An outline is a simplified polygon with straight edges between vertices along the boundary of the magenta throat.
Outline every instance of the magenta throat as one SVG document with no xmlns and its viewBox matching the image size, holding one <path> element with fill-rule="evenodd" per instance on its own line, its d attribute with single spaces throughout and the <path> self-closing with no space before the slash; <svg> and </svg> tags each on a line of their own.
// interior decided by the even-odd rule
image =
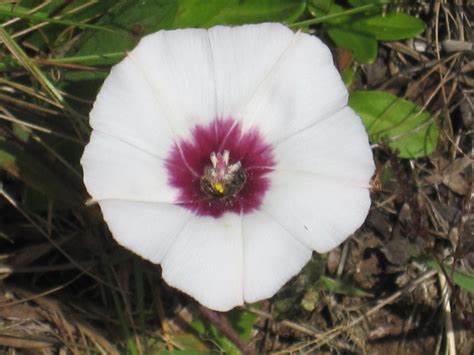
<svg viewBox="0 0 474 355">
<path fill-rule="evenodd" d="M 269 174 L 275 167 L 274 155 L 272 146 L 266 142 L 260 132 L 255 128 L 243 133 L 240 122 L 230 119 L 217 119 L 206 125 L 197 125 L 191 131 L 190 139 L 175 142 L 165 162 L 168 173 L 168 183 L 178 190 L 178 199 L 176 203 L 200 216 L 211 216 L 217 218 L 228 212 L 244 214 L 257 210 L 261 206 L 265 194 L 270 186 Z"/>
</svg>

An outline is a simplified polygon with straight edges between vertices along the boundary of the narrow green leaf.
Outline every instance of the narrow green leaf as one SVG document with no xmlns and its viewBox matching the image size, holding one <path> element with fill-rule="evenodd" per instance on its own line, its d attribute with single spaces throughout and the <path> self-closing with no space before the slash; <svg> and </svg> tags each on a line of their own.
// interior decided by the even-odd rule
<svg viewBox="0 0 474 355">
<path fill-rule="evenodd" d="M 61 58 L 54 58 L 48 59 L 47 64 L 43 61 L 35 58 L 30 58 L 31 61 L 35 63 L 37 67 L 59 64 L 77 64 L 91 66 L 106 65 L 110 65 L 115 64 L 121 60 L 126 56 L 126 52 L 111 52 L 113 53 L 94 54 L 90 55 L 78 56 L 67 57 Z M 7 57 L 3 61 L 0 61 L 0 72 L 4 70 L 12 69 L 21 67 L 21 63 L 20 63 L 15 59 L 11 57 Z"/>
<path fill-rule="evenodd" d="M 360 6 L 347 10 L 341 6 L 324 0 L 311 0 L 308 4 L 308 9 L 316 18 L 293 24 L 293 26 L 306 26 L 319 23 L 324 23 L 326 30 L 338 47 L 344 48 L 352 50 L 355 60 L 362 64 L 368 64 L 374 61 L 377 55 L 377 40 L 398 40 L 412 37 L 424 31 L 424 24 L 421 20 L 403 13 L 398 13 L 392 12 L 385 16 L 379 15 L 382 4 L 383 5 L 388 3 L 384 0 L 356 2 Z"/>
<path fill-rule="evenodd" d="M 417 18 L 401 12 L 393 12 L 384 16 L 380 15 L 362 19 L 356 21 L 349 26 L 355 31 L 374 36 L 377 40 L 388 41 L 393 41 L 411 38 L 421 33 L 425 30 L 425 25 L 423 21 Z"/>
<path fill-rule="evenodd" d="M 138 344 L 136 344 L 134 335 L 129 330 L 133 328 L 128 320 L 124 306 L 122 301 L 119 296 L 119 292 L 115 290 L 110 290 L 113 301 L 119 322 L 122 329 L 125 340 L 127 347 L 127 353 L 134 355 L 140 353 Z M 114 280 L 111 269 L 105 268 L 106 272 L 107 281 L 113 284 Z"/>
<path fill-rule="evenodd" d="M 353 20 L 352 16 L 359 15 L 367 13 L 371 13 L 379 8 L 383 4 L 370 4 L 348 10 L 344 10 L 340 5 L 333 4 L 329 13 L 325 15 L 316 18 L 303 21 L 291 24 L 290 27 L 294 27 L 299 28 L 317 24 L 322 23 L 333 24 L 348 23 Z"/>
<path fill-rule="evenodd" d="M 210 352 L 199 350 L 176 350 L 170 351 L 164 350 L 166 351 L 161 351 L 160 354 L 167 355 L 201 355 L 205 354 Z"/>
<path fill-rule="evenodd" d="M 42 193 L 51 199 L 56 199 L 64 203 L 69 206 L 74 206 L 83 202 L 79 200 L 79 196 L 76 191 L 71 190 L 71 186 L 66 183 L 62 177 L 58 176 L 38 159 L 25 149 L 16 144 L 0 139 L 0 170 L 4 170 L 20 179 L 28 186 Z"/>
<path fill-rule="evenodd" d="M 204 338 L 208 338 L 211 337 L 214 342 L 221 348 L 224 353 L 229 354 L 240 354 L 239 349 L 226 337 L 219 333 L 216 327 L 200 319 L 194 319 L 189 326 L 199 335 Z M 249 341 L 252 330 L 258 316 L 244 310 L 236 309 L 231 311 L 227 315 L 228 319 L 233 328 L 239 335 L 244 342 Z"/>
<path fill-rule="evenodd" d="M 358 7 L 370 4 L 387 4 L 394 1 L 398 1 L 396 0 L 389 1 L 385 0 L 348 0 L 348 3 L 353 7 Z"/>
<path fill-rule="evenodd" d="M 166 352 L 161 349 L 155 349 L 152 347 L 149 348 L 147 354 L 177 354 L 175 353 L 183 354 L 200 354 L 209 352 L 209 348 L 204 342 L 204 340 L 194 334 L 187 333 L 178 334 L 172 335 L 172 339 L 174 343 L 178 344 L 183 350 L 174 350 L 170 352 Z"/>
<path fill-rule="evenodd" d="M 347 295 L 355 297 L 367 297 L 371 296 L 371 294 L 359 288 L 353 286 L 342 281 L 338 280 L 322 275 L 319 280 L 317 284 L 317 289 L 328 291 L 339 294 Z"/>
<path fill-rule="evenodd" d="M 44 21 L 49 23 L 80 28 L 84 28 L 105 31 L 112 31 L 111 29 L 104 27 L 75 21 L 53 18 L 48 17 L 46 14 L 39 13 L 31 14 L 28 13 L 29 9 L 24 8 L 15 6 L 14 9 L 10 6 L 0 4 L 0 14 L 8 18 L 12 18 L 16 17 L 32 21 L 33 22 L 42 22 Z"/>
<path fill-rule="evenodd" d="M 397 150 L 402 158 L 416 158 L 426 156 L 432 153 L 436 148 L 439 133 L 438 128 L 429 113 L 424 111 L 412 102 L 402 99 L 383 91 L 357 91 L 350 94 L 349 104 L 361 117 L 368 131 L 370 140 L 376 143 L 388 143 L 392 150 Z"/>
<path fill-rule="evenodd" d="M 137 259 L 133 259 L 133 268 L 135 280 L 136 294 L 136 305 L 137 303 L 136 313 L 138 313 L 138 324 L 141 332 L 144 334 L 146 333 L 145 320 L 145 302 L 144 279 L 144 272 L 143 268 L 142 263 L 137 261 Z"/>
<path fill-rule="evenodd" d="M 34 76 L 49 95 L 57 102 L 61 104 L 64 101 L 62 96 L 56 88 L 37 66 L 27 55 L 24 51 L 16 42 L 4 28 L 0 24 L 0 39 L 6 47 L 24 68 L 30 72 L 32 76 Z"/>
<path fill-rule="evenodd" d="M 454 269 L 450 265 L 445 265 L 441 266 L 437 260 L 431 259 L 424 262 L 430 268 L 441 272 L 445 271 L 448 278 L 452 279 L 453 282 L 460 287 L 474 294 L 474 274 L 472 274 Z"/>
</svg>

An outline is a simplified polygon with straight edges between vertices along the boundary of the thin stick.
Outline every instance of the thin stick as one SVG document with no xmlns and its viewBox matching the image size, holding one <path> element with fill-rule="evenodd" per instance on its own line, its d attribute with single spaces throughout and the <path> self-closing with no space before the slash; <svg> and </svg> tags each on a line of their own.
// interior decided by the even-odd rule
<svg viewBox="0 0 474 355">
<path fill-rule="evenodd" d="M 446 346 L 446 355 L 456 355 L 455 337 L 454 335 L 452 317 L 451 313 L 450 294 L 451 294 L 450 289 L 447 283 L 445 275 L 442 272 L 438 273 L 439 282 L 442 294 L 442 306 L 445 322 Z"/>
<path fill-rule="evenodd" d="M 238 335 L 232 327 L 226 318 L 219 314 L 199 304 L 198 305 L 198 309 L 201 314 L 236 346 L 243 354 L 250 354 L 246 344 L 242 341 Z"/>
<path fill-rule="evenodd" d="M 316 346 L 313 350 L 332 341 L 342 332 L 349 330 L 379 311 L 386 306 L 392 303 L 403 295 L 410 292 L 423 282 L 435 275 L 438 271 L 432 270 L 423 273 L 417 278 L 411 281 L 401 289 L 393 293 L 389 296 L 381 300 L 374 306 L 368 310 L 362 315 L 345 324 L 339 325 L 325 332 L 318 331 L 307 325 L 298 324 L 287 320 L 275 322 L 281 325 L 285 326 L 315 338 L 304 345 L 298 345 L 290 350 L 299 351 L 303 347 Z M 246 310 L 260 316 L 275 321 L 272 315 L 251 307 L 245 307 Z"/>
</svg>

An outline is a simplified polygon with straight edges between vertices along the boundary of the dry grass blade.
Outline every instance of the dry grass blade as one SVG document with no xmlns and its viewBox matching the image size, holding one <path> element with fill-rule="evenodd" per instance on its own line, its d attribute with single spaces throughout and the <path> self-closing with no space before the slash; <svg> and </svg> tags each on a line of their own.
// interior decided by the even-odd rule
<svg viewBox="0 0 474 355">
<path fill-rule="evenodd" d="M 325 345 L 332 341 L 343 332 L 350 332 L 352 328 L 353 328 L 379 311 L 384 307 L 392 303 L 402 296 L 412 291 L 418 286 L 436 274 L 436 271 L 427 271 L 417 278 L 408 283 L 404 288 L 381 300 L 373 307 L 369 309 L 362 315 L 350 321 L 346 324 L 339 325 L 325 332 L 318 332 L 306 326 L 287 321 L 283 321 L 281 324 L 308 335 L 311 335 L 314 339 L 292 347 L 285 349 L 285 352 L 290 351 L 304 351 L 303 349 L 310 347 L 311 351 L 315 351 Z M 248 310 L 260 315 L 264 315 L 263 313 L 253 309 Z"/>
<path fill-rule="evenodd" d="M 61 94 L 32 60 L 28 56 L 24 51 L 8 33 L 1 25 L 0 27 L 0 39 L 6 47 L 19 62 L 40 84 L 49 95 L 55 100 L 57 104 L 61 107 L 64 100 Z"/>
<path fill-rule="evenodd" d="M 0 304 L 13 305 L 0 308 L 0 319 L 2 323 L 0 330 L 0 345 L 24 351 L 35 351 L 39 353 L 49 353 L 54 349 L 62 348 L 76 354 L 90 353 L 99 354 L 118 354 L 115 346 L 108 341 L 94 328 L 83 320 L 68 307 L 43 294 L 34 294 L 16 287 L 4 286 L 0 293 Z M 9 303 L 4 301 L 9 299 Z"/>
<path fill-rule="evenodd" d="M 62 109 L 61 105 L 57 104 L 57 102 L 51 99 L 42 92 L 39 92 L 30 86 L 25 85 L 9 80 L 0 77 L 0 84 L 4 84 L 0 88 L 0 90 L 16 95 L 23 93 L 30 96 L 35 99 L 42 101 L 50 105 L 56 106 L 57 108 Z"/>
<path fill-rule="evenodd" d="M 107 282 L 100 277 L 92 273 L 87 269 L 82 266 L 81 263 L 76 260 L 67 253 L 47 232 L 26 213 L 17 202 L 13 197 L 4 190 L 2 185 L 0 185 L 0 196 L 4 197 L 6 201 L 10 204 L 22 214 L 38 231 L 42 235 L 62 254 L 83 273 L 88 275 L 101 284 L 106 285 L 112 289 L 117 290 L 119 289 L 117 287 Z"/>
<path fill-rule="evenodd" d="M 44 26 L 45 24 L 52 23 L 61 25 L 70 26 L 81 28 L 85 28 L 104 31 L 115 32 L 111 29 L 100 26 L 93 25 L 79 22 L 71 21 L 60 19 L 60 16 L 52 18 L 48 18 L 43 16 L 36 15 L 30 12 L 14 12 L 6 10 L 0 8 L 0 14 L 29 20 L 36 21 L 46 21 L 42 22 L 40 27 Z"/>
<path fill-rule="evenodd" d="M 48 114 L 52 116 L 56 116 L 60 115 L 60 112 L 44 107 L 38 105 L 30 102 L 15 98 L 9 95 L 1 94 L 0 92 L 0 100 L 28 110 L 30 110 L 46 114 Z"/>
<path fill-rule="evenodd" d="M 48 6 L 49 2 L 50 1 L 44 1 L 42 3 L 26 12 L 28 14 L 33 14 L 38 11 L 47 6 Z M 6 27 L 11 25 L 21 20 L 20 16 L 15 18 L 11 19 L 3 23 L 3 26 Z M 17 4 L 17 1 L 16 0 L 12 0 L 11 3 L 16 4 Z M 6 4 L 2 3 L 3 6 L 9 3 L 11 2 L 10 1 L 5 1 L 5 3 Z"/>
</svg>

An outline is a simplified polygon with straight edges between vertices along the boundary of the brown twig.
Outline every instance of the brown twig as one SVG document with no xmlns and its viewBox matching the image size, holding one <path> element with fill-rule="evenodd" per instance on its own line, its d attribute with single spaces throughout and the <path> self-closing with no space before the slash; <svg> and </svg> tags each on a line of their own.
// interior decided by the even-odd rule
<svg viewBox="0 0 474 355">
<path fill-rule="evenodd" d="M 243 342 L 235 331 L 232 327 L 227 319 L 220 314 L 205 307 L 199 304 L 198 305 L 198 309 L 200 313 L 226 337 L 244 354 L 250 354 L 247 345 Z"/>
</svg>

